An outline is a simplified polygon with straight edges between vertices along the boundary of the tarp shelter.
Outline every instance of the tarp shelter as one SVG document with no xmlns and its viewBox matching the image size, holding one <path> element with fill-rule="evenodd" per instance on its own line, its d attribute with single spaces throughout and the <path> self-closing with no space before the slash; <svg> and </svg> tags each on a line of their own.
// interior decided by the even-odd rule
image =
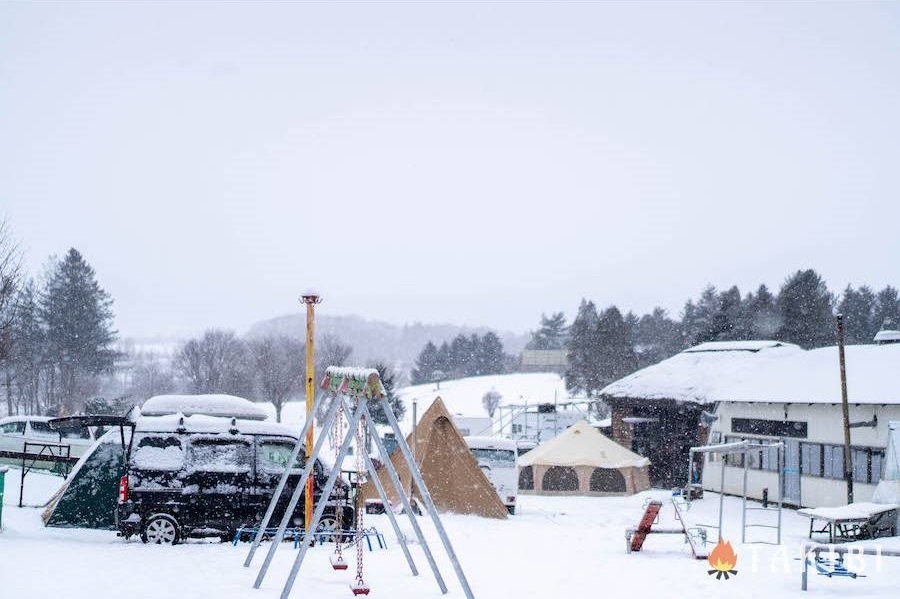
<svg viewBox="0 0 900 599">
<path fill-rule="evenodd" d="M 76 527 L 116 530 L 115 515 L 119 481 L 124 472 L 121 432 L 117 429 L 113 429 L 104 434 L 78 461 L 64 484 L 50 500 L 42 515 L 45 525 L 53 527 Z"/>
<path fill-rule="evenodd" d="M 415 459 L 434 503 L 438 511 L 506 519 L 508 512 L 488 478 L 479 465 L 453 421 L 442 400 L 438 397 L 422 416 L 415 430 Z M 405 489 L 410 489 L 410 476 L 409 466 L 398 448 L 392 453 L 391 460 Z M 390 501 L 399 506 L 400 500 L 384 469 L 380 468 L 378 473 Z M 363 499 L 377 499 L 378 494 L 372 481 L 368 481 L 360 488 Z M 413 434 L 406 438 L 412 448 Z M 421 500 L 417 488 L 413 496 Z"/>
<path fill-rule="evenodd" d="M 885 455 L 883 475 L 876 488 L 873 495 L 873 503 L 900 505 L 900 421 L 891 421 L 888 425 L 888 437 Z M 895 530 L 900 535 L 900 510 L 898 510 L 897 520 L 895 524 Z"/>
<path fill-rule="evenodd" d="M 649 488 L 649 460 L 617 444 L 584 421 L 580 421 L 556 437 L 540 445 L 517 460 L 520 468 L 519 486 L 520 492 L 528 494 L 561 495 L 630 495 Z"/>
</svg>

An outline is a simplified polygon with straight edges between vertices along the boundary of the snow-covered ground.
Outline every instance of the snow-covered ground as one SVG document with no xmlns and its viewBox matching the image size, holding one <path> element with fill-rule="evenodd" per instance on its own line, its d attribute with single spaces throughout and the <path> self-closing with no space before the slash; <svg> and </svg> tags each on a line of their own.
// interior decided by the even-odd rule
<svg viewBox="0 0 900 599">
<path fill-rule="evenodd" d="M 734 498 L 725 498 L 726 536 L 738 555 L 737 576 L 723 581 L 707 574 L 708 562 L 694 560 L 679 535 L 659 535 L 648 537 L 643 552 L 627 555 L 623 531 L 637 523 L 645 500 L 652 495 L 665 500 L 661 526 L 674 526 L 666 491 L 653 491 L 625 498 L 548 497 L 520 496 L 519 514 L 503 521 L 445 514 L 443 521 L 477 598 L 625 597 L 758 598 L 776 599 L 807 596 L 893 598 L 900 587 L 900 558 L 862 558 L 866 577 L 853 580 L 811 576 L 809 593 L 800 592 L 799 544 L 807 537 L 808 521 L 791 510 L 784 513 L 785 533 L 782 546 L 740 544 L 740 501 Z M 209 597 L 261 599 L 278 597 L 295 552 L 288 543 L 281 547 L 261 590 L 251 588 L 257 569 L 241 567 L 249 545 L 191 542 L 173 547 L 147 546 L 135 540 L 126 543 L 112 532 L 43 528 L 39 508 L 15 508 L 18 498 L 18 470 L 9 470 L 0 545 L 0 598 L 33 599 L 58 596 L 70 599 Z M 366 553 L 366 579 L 372 588 L 371 597 L 402 599 L 442 597 L 419 547 L 411 547 L 421 575 L 412 578 L 385 516 L 366 516 L 366 524 L 378 527 L 387 536 L 388 550 Z M 291 597 L 352 597 L 348 586 L 354 571 L 333 572 L 328 564 L 329 546 L 312 548 Z M 41 504 L 62 481 L 56 477 L 32 472 L 26 479 L 26 504 Z M 429 523 L 422 521 L 450 591 L 447 597 L 465 597 Z M 718 503 L 717 495 L 710 494 L 694 503 L 690 516 L 700 522 L 714 522 Z M 413 534 L 407 522 L 401 526 L 410 538 Z M 900 538 L 884 543 L 897 548 Z"/>
</svg>

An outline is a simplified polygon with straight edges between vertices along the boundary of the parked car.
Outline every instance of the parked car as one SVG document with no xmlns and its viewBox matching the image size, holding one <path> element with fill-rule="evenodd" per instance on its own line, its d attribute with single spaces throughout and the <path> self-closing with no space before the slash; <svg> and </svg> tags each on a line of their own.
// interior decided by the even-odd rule
<svg viewBox="0 0 900 599">
<path fill-rule="evenodd" d="M 256 526 L 260 523 L 297 440 L 297 431 L 281 424 L 214 416 L 176 414 L 168 416 L 140 417 L 136 421 L 126 457 L 126 471 L 121 480 L 117 512 L 117 526 L 122 536 L 139 535 L 143 542 L 174 545 L 188 536 L 232 538 L 239 528 Z M 339 479 L 318 530 L 334 529 L 337 513 L 341 509 L 343 528 L 349 528 L 354 521 L 354 511 L 348 499 L 348 485 Z M 271 526 L 276 526 L 285 512 L 290 497 L 299 480 L 305 462 L 302 455 L 291 467 L 291 475 L 276 507 Z M 314 465 L 315 501 L 321 501 L 321 491 L 327 476 L 320 461 Z M 304 523 L 304 502 L 302 496 L 291 518 L 291 526 L 302 527 Z"/>
<path fill-rule="evenodd" d="M 68 447 L 68 457 L 80 458 L 95 442 L 93 431 L 88 427 L 72 427 L 57 431 L 51 428 L 48 422 L 51 418 L 39 416 L 12 416 L 0 419 L 0 451 L 23 452 L 26 442 L 34 445 L 28 445 L 28 453 L 39 454 L 42 450 L 41 445 L 62 446 L 44 450 L 44 454 L 52 451 L 54 455 L 65 455 Z M 40 460 L 31 465 L 38 468 L 58 469 L 60 464 Z M 0 457 L 1 462 L 13 464 L 21 464 L 21 458 Z"/>
<path fill-rule="evenodd" d="M 482 436 L 465 436 L 465 440 L 476 460 L 494 487 L 502 501 L 511 515 L 515 514 L 518 491 L 517 441 L 499 438 Z"/>
</svg>

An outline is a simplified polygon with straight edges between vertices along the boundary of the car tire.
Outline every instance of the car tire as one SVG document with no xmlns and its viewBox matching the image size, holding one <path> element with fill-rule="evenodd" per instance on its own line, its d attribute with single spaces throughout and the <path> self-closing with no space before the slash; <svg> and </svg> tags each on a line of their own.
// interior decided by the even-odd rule
<svg viewBox="0 0 900 599">
<path fill-rule="evenodd" d="M 323 542 L 334 542 L 336 538 L 334 532 L 336 528 L 337 522 L 335 515 L 333 513 L 327 512 L 322 515 L 316 529 L 316 540 Z"/>
<path fill-rule="evenodd" d="M 155 514 L 146 519 L 145 524 L 140 532 L 141 539 L 144 543 L 148 543 L 168 545 L 176 545 L 180 540 L 180 528 L 176 520 L 167 514 Z"/>
</svg>

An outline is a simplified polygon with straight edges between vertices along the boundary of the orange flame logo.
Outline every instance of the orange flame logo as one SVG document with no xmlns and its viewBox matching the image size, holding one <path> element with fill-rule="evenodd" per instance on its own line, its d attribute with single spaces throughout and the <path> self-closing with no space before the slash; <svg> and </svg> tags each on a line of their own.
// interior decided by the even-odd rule
<svg viewBox="0 0 900 599">
<path fill-rule="evenodd" d="M 737 556 L 733 550 L 731 544 L 723 539 L 720 539 L 718 543 L 708 557 L 708 561 L 712 569 L 707 571 L 709 575 L 715 574 L 717 579 L 721 579 L 723 576 L 727 580 L 731 574 L 736 576 L 737 572 L 734 568 L 737 562 Z"/>
</svg>

